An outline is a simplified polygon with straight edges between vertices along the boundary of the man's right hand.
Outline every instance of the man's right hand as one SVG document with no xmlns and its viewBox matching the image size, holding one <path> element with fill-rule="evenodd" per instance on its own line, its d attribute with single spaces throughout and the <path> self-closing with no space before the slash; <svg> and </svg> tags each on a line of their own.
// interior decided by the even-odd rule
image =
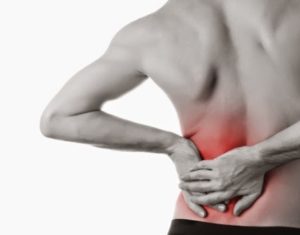
<svg viewBox="0 0 300 235">
<path fill-rule="evenodd" d="M 187 173 L 191 168 L 195 166 L 195 164 L 202 160 L 200 153 L 194 143 L 190 140 L 183 137 L 179 137 L 177 141 L 172 147 L 172 150 L 169 155 L 170 158 L 175 165 L 177 173 L 179 178 Z M 199 194 L 198 194 L 184 190 L 182 190 L 185 201 L 191 210 L 200 216 L 204 218 L 207 214 L 206 210 L 202 206 L 191 201 L 191 197 Z M 225 203 L 220 203 L 216 205 L 211 205 L 209 206 L 221 212 L 226 211 L 227 207 Z"/>
</svg>

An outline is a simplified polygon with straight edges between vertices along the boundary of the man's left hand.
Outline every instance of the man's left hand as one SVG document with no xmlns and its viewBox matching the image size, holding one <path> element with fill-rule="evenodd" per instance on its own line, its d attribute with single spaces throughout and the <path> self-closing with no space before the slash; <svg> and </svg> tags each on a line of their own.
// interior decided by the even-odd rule
<svg viewBox="0 0 300 235">
<path fill-rule="evenodd" d="M 225 201 L 227 201 L 237 196 L 242 196 L 235 205 L 234 210 L 234 215 L 238 216 L 255 202 L 262 193 L 263 190 L 264 176 L 268 169 L 267 166 L 264 166 L 261 161 L 257 152 L 250 146 L 245 146 L 228 151 L 228 152 L 213 160 L 203 160 L 198 162 L 188 173 L 181 177 L 182 181 L 179 186 L 182 189 L 192 192 L 207 193 L 200 196 L 194 196 L 190 199 L 198 204 L 204 205 L 211 204 L 216 204 Z"/>
</svg>

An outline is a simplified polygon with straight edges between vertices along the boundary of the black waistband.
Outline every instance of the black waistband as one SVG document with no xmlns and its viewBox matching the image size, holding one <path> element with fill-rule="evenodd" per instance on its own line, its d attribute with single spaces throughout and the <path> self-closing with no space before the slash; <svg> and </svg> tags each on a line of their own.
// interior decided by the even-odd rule
<svg viewBox="0 0 300 235">
<path fill-rule="evenodd" d="M 248 226 L 230 225 L 210 223 L 199 221 L 184 219 L 173 219 L 167 235 L 300 235 L 300 228 L 296 228 L 280 226 Z"/>
</svg>

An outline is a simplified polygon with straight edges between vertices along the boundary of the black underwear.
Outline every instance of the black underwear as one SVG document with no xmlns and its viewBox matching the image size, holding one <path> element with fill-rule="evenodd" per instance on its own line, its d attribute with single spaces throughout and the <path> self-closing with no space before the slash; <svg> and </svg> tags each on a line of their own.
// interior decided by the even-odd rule
<svg viewBox="0 0 300 235">
<path fill-rule="evenodd" d="M 185 219 L 173 219 L 167 235 L 300 235 L 300 228 L 296 228 L 279 226 L 247 226 L 229 225 L 210 223 Z"/>
</svg>

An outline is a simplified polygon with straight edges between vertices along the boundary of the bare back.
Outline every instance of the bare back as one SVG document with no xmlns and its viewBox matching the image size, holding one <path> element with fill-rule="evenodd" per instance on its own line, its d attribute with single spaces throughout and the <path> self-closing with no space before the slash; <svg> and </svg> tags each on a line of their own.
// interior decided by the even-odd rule
<svg viewBox="0 0 300 235">
<path fill-rule="evenodd" d="M 155 12 L 133 22 L 117 33 L 104 55 L 74 75 L 48 105 L 41 120 L 41 129 L 45 136 L 79 142 L 97 144 L 119 148 L 148 150 L 166 153 L 166 149 L 173 141 L 174 135 L 164 131 L 130 122 L 99 111 L 104 102 L 118 97 L 137 86 L 150 77 L 168 96 L 177 110 L 183 136 L 193 141 L 204 159 L 213 159 L 232 149 L 242 146 L 256 144 L 272 136 L 300 120 L 300 0 L 169 0 L 164 6 Z M 235 217 L 232 212 L 234 197 L 230 202 L 228 211 L 223 213 L 207 207 L 208 217 L 202 219 L 188 207 L 181 192 L 178 197 L 173 218 L 179 218 L 225 224 L 253 226 L 279 226 L 300 227 L 300 160 L 295 160 L 272 170 L 267 174 L 263 194 L 240 217 Z M 101 133 L 93 131 L 100 127 Z"/>
<path fill-rule="evenodd" d="M 271 136 L 294 123 L 300 119 L 300 29 L 298 25 L 300 21 L 300 2 L 296 0 L 240 0 L 210 1 L 191 0 L 187 1 L 171 0 L 162 8 L 147 18 L 156 30 L 151 31 L 153 43 L 144 48 L 143 61 L 143 72 L 149 76 L 164 90 L 175 106 L 178 113 L 183 135 L 193 141 L 199 149 L 204 159 L 212 159 L 235 147 L 254 144 Z M 180 192 L 173 217 L 225 224 L 267 226 L 276 225 L 300 227 L 300 187 L 299 183 L 300 173 L 300 161 L 295 161 L 273 170 L 267 175 L 264 192 L 257 202 L 240 217 L 234 217 L 231 211 L 223 213 L 207 208 L 209 214 L 207 218 L 201 218 L 189 209 Z"/>
</svg>

